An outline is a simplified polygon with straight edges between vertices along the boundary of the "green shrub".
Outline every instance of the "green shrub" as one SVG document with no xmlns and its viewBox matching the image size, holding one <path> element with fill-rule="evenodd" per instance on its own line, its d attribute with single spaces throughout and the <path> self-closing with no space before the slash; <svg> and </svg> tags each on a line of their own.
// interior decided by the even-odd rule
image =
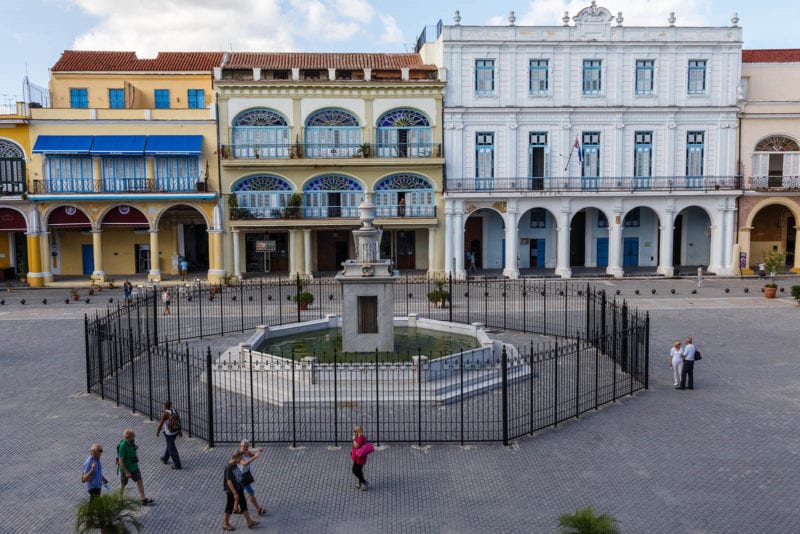
<svg viewBox="0 0 800 534">
<path fill-rule="evenodd" d="M 791 293 L 792 297 L 794 297 L 797 302 L 800 303 L 800 286 L 795 285 L 791 287 Z"/>
<path fill-rule="evenodd" d="M 122 493 L 116 492 L 106 493 L 94 498 L 88 499 L 79 504 L 76 509 L 76 531 L 81 534 L 93 531 L 97 529 L 103 534 L 121 534 L 130 533 L 128 525 L 134 527 L 137 532 L 141 531 L 143 525 L 133 516 L 133 512 L 139 509 L 140 505 L 138 500 L 126 497 Z"/>
<path fill-rule="evenodd" d="M 592 507 L 579 509 L 573 514 L 564 514 L 559 517 L 560 532 L 563 534 L 620 534 L 614 525 L 618 521 L 611 516 L 607 514 L 596 516 Z"/>
</svg>

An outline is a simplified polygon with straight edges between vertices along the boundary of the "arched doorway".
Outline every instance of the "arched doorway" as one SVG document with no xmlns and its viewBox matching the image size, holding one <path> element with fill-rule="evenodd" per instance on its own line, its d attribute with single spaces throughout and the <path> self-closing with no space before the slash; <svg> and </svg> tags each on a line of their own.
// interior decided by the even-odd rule
<svg viewBox="0 0 800 534">
<path fill-rule="evenodd" d="M 750 233 L 750 248 L 749 263 L 751 267 L 756 266 L 762 261 L 770 251 L 775 250 L 786 253 L 786 265 L 790 267 L 794 266 L 797 245 L 796 238 L 796 231 L 797 221 L 792 211 L 786 206 L 779 204 L 771 204 L 761 208 L 754 216 Z"/>
<path fill-rule="evenodd" d="M 630 209 L 622 219 L 622 240 L 621 244 L 623 269 L 638 267 L 656 268 L 659 260 L 659 219 L 657 214 L 650 208 L 642 206 Z"/>
<path fill-rule="evenodd" d="M 505 226 L 502 216 L 493 209 L 481 208 L 470 213 L 465 223 L 464 234 L 464 249 L 461 254 L 465 257 L 467 252 L 474 254 L 476 266 L 480 269 L 500 269 L 505 268 Z M 465 269 L 469 268 L 469 263 L 465 261 Z"/>
<path fill-rule="evenodd" d="M 676 215 L 673 227 L 673 266 L 688 266 L 692 267 L 702 265 L 707 267 L 710 263 L 711 245 L 711 219 L 705 210 L 699 207 L 692 206 L 683 209 Z"/>
<path fill-rule="evenodd" d="M 193 273 L 207 272 L 209 268 L 209 242 L 207 221 L 196 208 L 186 205 L 176 205 L 170 207 L 159 216 L 157 227 L 159 234 L 159 247 L 162 253 L 167 271 L 173 274 L 177 274 L 181 271 L 179 265 L 182 258 L 188 262 L 188 272 Z"/>
<path fill-rule="evenodd" d="M 88 216 L 76 206 L 59 206 L 48 213 L 45 225 L 49 231 L 49 271 L 55 275 L 62 274 L 76 275 L 81 274 L 92 274 L 94 267 L 91 233 L 92 225 Z"/>
<path fill-rule="evenodd" d="M 27 230 L 27 224 L 23 214 L 11 208 L 0 208 L 0 280 L 6 280 L 21 276 L 26 276 L 28 271 L 27 260 L 27 242 L 25 234 Z"/>
<path fill-rule="evenodd" d="M 520 242 L 518 251 L 519 269 L 554 269 L 556 265 L 556 256 L 557 248 L 556 229 L 557 225 L 555 217 L 551 212 L 544 208 L 537 207 L 524 212 L 518 222 L 518 235 Z"/>
<path fill-rule="evenodd" d="M 570 222 L 570 268 L 583 267 L 588 269 L 599 268 L 606 268 L 609 264 L 609 246 L 608 219 L 604 212 L 596 208 L 584 208 L 574 214 Z"/>
<path fill-rule="evenodd" d="M 100 244 L 102 248 L 99 255 L 96 251 L 93 256 L 102 260 L 100 265 L 93 266 L 95 271 L 103 271 L 108 274 L 124 274 L 133 273 L 142 274 L 157 270 L 168 270 L 168 264 L 169 258 L 160 253 L 161 247 L 153 251 L 149 220 L 138 208 L 127 205 L 113 207 L 106 212 L 102 218 L 99 225 L 102 231 Z M 98 239 L 92 245 L 98 245 Z"/>
</svg>

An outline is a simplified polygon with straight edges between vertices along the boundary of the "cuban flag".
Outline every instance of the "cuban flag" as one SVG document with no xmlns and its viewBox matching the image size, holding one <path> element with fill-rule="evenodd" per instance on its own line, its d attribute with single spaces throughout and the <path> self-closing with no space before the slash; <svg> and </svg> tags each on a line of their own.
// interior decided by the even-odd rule
<svg viewBox="0 0 800 534">
<path fill-rule="evenodd" d="M 583 154 L 581 146 L 579 142 L 579 141 L 577 134 L 572 148 L 577 150 L 577 152 L 578 158 L 580 163 L 583 163 Z"/>
</svg>

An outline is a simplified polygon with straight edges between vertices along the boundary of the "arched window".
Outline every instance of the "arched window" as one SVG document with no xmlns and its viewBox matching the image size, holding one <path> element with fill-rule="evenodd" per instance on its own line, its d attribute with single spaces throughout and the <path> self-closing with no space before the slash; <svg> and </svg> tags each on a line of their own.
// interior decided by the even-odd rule
<svg viewBox="0 0 800 534">
<path fill-rule="evenodd" d="M 775 135 L 764 138 L 756 145 L 753 156 L 752 173 L 750 180 L 751 185 L 754 189 L 765 190 L 771 188 L 779 188 L 796 187 L 799 182 L 798 175 L 800 175 L 800 147 L 796 141 L 788 137 Z"/>
<path fill-rule="evenodd" d="M 376 153 L 378 157 L 429 157 L 433 154 L 431 126 L 427 117 L 420 112 L 410 109 L 394 109 L 383 114 L 377 122 Z"/>
<path fill-rule="evenodd" d="M 0 193 L 23 193 L 25 184 L 25 163 L 23 151 L 13 142 L 6 140 L 0 139 Z"/>
<path fill-rule="evenodd" d="M 260 108 L 245 111 L 236 116 L 233 122 L 233 131 L 234 157 L 241 158 L 289 158 L 291 145 L 290 140 L 288 122 L 282 115 L 272 110 Z"/>
<path fill-rule="evenodd" d="M 364 188 L 360 183 L 352 178 L 341 175 L 323 175 L 312 180 L 304 188 L 304 216 L 312 218 L 341 217 L 358 217 L 358 206 L 363 197 Z"/>
<path fill-rule="evenodd" d="M 375 196 L 376 216 L 381 217 L 431 217 L 435 216 L 434 186 L 431 182 L 419 175 L 403 173 L 387 176 L 375 184 Z"/>
<path fill-rule="evenodd" d="M 305 138 L 305 157 L 334 158 L 351 157 L 359 153 L 361 141 L 361 129 L 357 117 L 350 112 L 340 109 L 329 108 L 317 111 L 311 114 L 306 121 Z"/>
<path fill-rule="evenodd" d="M 233 184 L 231 190 L 237 200 L 236 207 L 232 207 L 231 216 L 236 219 L 247 218 L 278 218 L 282 216 L 282 209 L 288 205 L 288 201 L 294 191 L 292 184 L 283 178 L 272 175 L 257 175 L 241 179 Z"/>
</svg>

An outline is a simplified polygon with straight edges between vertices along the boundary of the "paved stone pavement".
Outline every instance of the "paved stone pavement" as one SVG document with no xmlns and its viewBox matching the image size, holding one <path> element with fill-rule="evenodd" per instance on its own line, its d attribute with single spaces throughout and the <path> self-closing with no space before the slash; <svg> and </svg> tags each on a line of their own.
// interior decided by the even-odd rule
<svg viewBox="0 0 800 534">
<path fill-rule="evenodd" d="M 761 298 L 758 282 L 711 278 L 696 296 L 690 280 L 632 280 L 599 282 L 612 291 L 617 290 L 651 313 L 651 389 L 558 427 L 514 442 L 509 448 L 496 443 L 434 444 L 422 448 L 395 443 L 372 455 L 365 471 L 372 488 L 364 494 L 353 489 L 348 450 L 314 444 L 293 449 L 285 445 L 267 445 L 264 457 L 254 463 L 258 496 L 270 511 L 258 529 L 267 532 L 557 532 L 557 515 L 590 505 L 617 518 L 624 533 L 795 533 L 800 523 L 800 441 L 798 435 L 800 400 L 799 309 L 787 295 L 789 286 L 800 283 L 796 278 L 781 281 L 787 291 L 773 302 Z M 222 469 L 233 446 L 225 445 L 210 449 L 198 438 L 182 438 L 178 443 L 185 469 L 176 472 L 159 463 L 164 438 L 155 438 L 156 422 L 85 392 L 82 314 L 97 303 L 63 305 L 63 290 L 23 290 L 4 295 L 6 303 L 0 307 L 0 426 L 0 474 L 1 532 L 73 532 L 74 506 L 86 496 L 79 470 L 91 443 L 99 441 L 111 452 L 127 426 L 136 430 L 146 491 L 157 503 L 139 513 L 145 532 L 220 532 L 223 508 Z M 672 339 L 693 335 L 705 358 L 696 364 L 696 390 L 674 391 L 667 356 Z M 103 458 L 107 475 L 113 472 L 113 453 Z"/>
</svg>

